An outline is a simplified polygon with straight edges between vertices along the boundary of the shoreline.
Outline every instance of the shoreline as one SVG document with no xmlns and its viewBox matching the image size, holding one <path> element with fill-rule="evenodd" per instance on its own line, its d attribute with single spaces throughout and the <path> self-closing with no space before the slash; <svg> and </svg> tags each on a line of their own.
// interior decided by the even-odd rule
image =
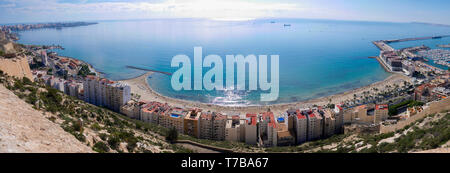
<svg viewBox="0 0 450 173">
<path fill-rule="evenodd" d="M 353 99 L 355 94 L 359 95 L 364 92 L 371 91 L 375 88 L 382 92 L 388 85 L 392 86 L 396 84 L 400 86 L 403 85 L 403 81 L 409 81 L 409 77 L 399 74 L 394 73 L 385 79 L 368 85 L 337 94 L 317 98 L 304 101 L 266 105 L 253 105 L 231 106 L 211 104 L 188 100 L 174 98 L 162 95 L 151 88 L 147 79 L 155 72 L 147 72 L 137 77 L 119 81 L 126 83 L 131 87 L 132 93 L 140 95 L 140 101 L 155 101 L 168 104 L 172 106 L 187 108 L 199 108 L 205 111 L 213 111 L 231 114 L 235 114 L 258 113 L 269 109 L 275 113 L 281 113 L 292 107 L 298 107 L 307 108 L 315 105 L 322 106 L 329 104 L 338 104 Z"/>
<path fill-rule="evenodd" d="M 299 108 L 307 108 L 315 106 L 313 105 L 322 106 L 329 104 L 339 104 L 353 99 L 355 94 L 360 95 L 364 92 L 370 91 L 374 88 L 378 88 L 378 91 L 382 91 L 389 85 L 391 86 L 395 84 L 402 86 L 404 81 L 410 81 L 410 78 L 401 74 L 391 72 L 391 75 L 383 80 L 361 87 L 336 94 L 331 95 L 307 100 L 289 103 L 281 103 L 266 105 L 248 105 L 232 106 L 220 105 L 209 103 L 203 103 L 198 101 L 194 101 L 174 98 L 162 95 L 151 88 L 148 82 L 148 77 L 156 72 L 147 72 L 134 78 L 117 81 L 126 83 L 130 86 L 132 93 L 140 95 L 140 101 L 155 101 L 168 104 L 172 106 L 187 108 L 199 108 L 205 111 L 211 111 L 220 112 L 228 114 L 235 114 L 258 113 L 267 110 L 269 110 L 277 114 L 284 112 L 288 109 L 294 107 Z M 80 61 L 88 65 L 90 69 L 100 77 L 102 77 L 103 73 L 98 71 L 89 63 L 74 57 L 60 56 Z M 384 69 L 387 70 L 381 62 L 379 62 Z"/>
</svg>

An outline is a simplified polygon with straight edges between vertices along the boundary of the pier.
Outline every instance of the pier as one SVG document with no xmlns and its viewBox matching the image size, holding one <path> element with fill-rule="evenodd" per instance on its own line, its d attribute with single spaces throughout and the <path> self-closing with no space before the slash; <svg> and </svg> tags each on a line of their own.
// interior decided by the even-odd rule
<svg viewBox="0 0 450 173">
<path fill-rule="evenodd" d="M 450 44 L 446 45 L 437 45 L 438 47 L 445 48 L 450 48 Z"/>
<path fill-rule="evenodd" d="M 154 72 L 163 74 L 171 76 L 172 74 L 173 73 L 161 71 L 148 69 L 142 68 L 131 66 L 126 66 L 127 68 L 140 70 L 145 71 Z"/>
<path fill-rule="evenodd" d="M 385 40 L 382 42 L 389 43 L 399 42 L 412 41 L 423 40 L 434 39 L 438 39 L 446 37 L 450 37 L 450 35 L 444 35 L 442 36 L 437 36 L 425 37 L 409 38 L 400 39 L 390 40 Z"/>
</svg>

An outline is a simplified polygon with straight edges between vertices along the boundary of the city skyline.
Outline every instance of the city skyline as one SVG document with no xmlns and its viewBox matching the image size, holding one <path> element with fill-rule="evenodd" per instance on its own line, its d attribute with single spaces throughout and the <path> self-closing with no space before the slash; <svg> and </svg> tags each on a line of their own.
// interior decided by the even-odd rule
<svg viewBox="0 0 450 173">
<path fill-rule="evenodd" d="M 0 23 L 32 23 L 43 22 L 78 21 L 123 20 L 165 18 L 204 18 L 218 20 L 245 20 L 261 18 L 292 18 L 370 21 L 399 22 L 423 22 L 450 25 L 450 19 L 446 16 L 450 16 L 450 12 L 444 8 L 450 4 L 450 2 L 441 0 L 422 1 L 414 0 L 405 0 L 393 1 L 382 0 L 374 2 L 351 0 L 344 1 L 320 0 L 312 1 L 304 0 L 300 1 L 288 0 L 282 0 L 278 1 L 270 0 L 264 0 L 260 1 L 252 0 L 135 0 L 128 1 L 122 0 L 48 0 L 44 1 L 32 0 L 5 0 L 0 3 Z"/>
</svg>

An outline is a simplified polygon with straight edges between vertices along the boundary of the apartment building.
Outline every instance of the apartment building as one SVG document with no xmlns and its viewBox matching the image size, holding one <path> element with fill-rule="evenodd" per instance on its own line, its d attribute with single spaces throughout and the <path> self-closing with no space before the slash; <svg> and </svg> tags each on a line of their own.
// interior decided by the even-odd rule
<svg viewBox="0 0 450 173">
<path fill-rule="evenodd" d="M 202 112 L 201 116 L 200 117 L 200 138 L 204 139 L 217 140 L 225 140 L 225 129 L 227 121 L 227 117 L 226 116 L 219 113 L 211 112 L 207 111 L 209 112 Z"/>
<path fill-rule="evenodd" d="M 275 118 L 273 112 L 263 112 L 265 113 L 261 113 L 259 117 L 259 124 L 258 122 L 259 128 L 259 138 L 261 139 L 264 146 L 267 147 L 277 146 L 277 128 Z"/>
<path fill-rule="evenodd" d="M 206 112 L 202 112 L 201 116 L 200 117 L 200 138 L 203 139 L 207 139 L 212 140 L 213 136 L 212 137 L 213 125 L 213 116 L 212 112 L 208 112 L 210 111 Z"/>
<path fill-rule="evenodd" d="M 257 118 L 257 114 L 246 114 L 246 122 L 244 126 L 245 126 L 245 142 L 246 144 L 255 145 L 258 143 L 258 130 L 257 125 L 258 121 Z"/>
<path fill-rule="evenodd" d="M 160 125 L 160 116 L 161 118 L 164 114 L 168 114 L 170 110 L 170 106 L 166 103 L 167 104 L 163 104 L 159 102 L 151 102 L 142 106 L 141 110 L 140 111 L 140 120 L 145 122 Z"/>
<path fill-rule="evenodd" d="M 343 133 L 344 117 L 344 113 L 343 108 L 339 105 L 335 105 L 334 111 L 335 125 L 335 134 L 338 134 Z"/>
<path fill-rule="evenodd" d="M 184 119 L 184 133 L 193 137 L 200 138 L 200 123 L 201 109 L 191 109 L 188 114 Z"/>
<path fill-rule="evenodd" d="M 159 121 L 161 126 L 171 129 L 171 128 L 175 128 L 178 132 L 178 133 L 183 134 L 184 132 L 184 119 L 188 114 L 189 112 L 181 108 L 173 108 L 167 114 L 163 114 L 160 117 Z"/>
<path fill-rule="evenodd" d="M 277 124 L 277 145 L 280 146 L 290 146 L 295 145 L 295 134 L 294 132 L 289 130 L 288 127 L 288 117 L 287 113 L 283 113 L 285 114 L 280 115 L 276 118 Z"/>
<path fill-rule="evenodd" d="M 321 133 L 322 127 L 321 129 L 322 124 L 320 124 L 322 119 L 323 118 L 318 119 L 320 118 L 311 110 L 307 111 L 302 112 L 302 113 L 307 119 L 307 140 L 310 141 L 318 139 L 322 138 L 321 137 L 322 131 Z"/>
<path fill-rule="evenodd" d="M 83 93 L 85 101 L 98 106 L 104 106 L 114 111 L 119 112 L 121 106 L 125 105 L 131 98 L 131 91 L 130 87 L 126 84 L 105 79 L 100 79 L 94 76 L 87 76 L 83 82 L 84 93 Z"/>
<path fill-rule="evenodd" d="M 388 117 L 388 105 L 384 104 L 382 105 L 377 105 L 375 106 L 374 117 L 374 124 L 377 124 L 381 122 L 386 120 Z"/>
<path fill-rule="evenodd" d="M 324 109 L 323 112 L 323 118 L 324 122 L 323 131 L 323 136 L 325 137 L 329 137 L 335 134 L 335 124 L 334 111 L 330 109 Z"/>
<path fill-rule="evenodd" d="M 350 119 L 350 123 L 373 123 L 374 121 L 373 110 L 373 106 L 371 105 L 363 105 L 356 107 L 350 112 L 347 116 L 351 116 L 345 119 Z"/>
<path fill-rule="evenodd" d="M 215 113 L 213 119 L 213 130 L 212 132 L 213 136 L 213 140 L 216 140 L 221 141 L 225 140 L 225 128 L 227 120 L 227 116 L 220 113 Z"/>
<path fill-rule="evenodd" d="M 318 109 L 314 109 L 312 113 L 314 114 L 316 126 L 315 129 L 313 136 L 318 137 L 316 138 L 314 139 L 321 139 L 323 138 L 324 126 L 324 122 L 323 115 L 319 111 Z"/>
<path fill-rule="evenodd" d="M 71 82 L 73 81 L 69 81 L 65 83 L 65 89 L 64 89 L 66 94 L 73 97 L 78 98 L 79 98 L 80 87 L 81 88 L 82 88 L 82 84 Z"/>
<path fill-rule="evenodd" d="M 65 88 L 64 86 L 65 80 L 57 78 L 55 78 L 53 82 L 53 86 L 52 84 L 51 87 L 60 91 L 64 93 L 65 93 Z"/>
<path fill-rule="evenodd" d="M 124 114 L 125 115 L 130 118 L 135 119 L 136 119 L 140 120 L 141 114 L 141 110 L 142 106 L 146 105 L 148 103 L 144 102 L 138 102 L 131 100 L 126 104 L 120 107 L 120 113 Z"/>
<path fill-rule="evenodd" d="M 241 119 L 240 116 L 236 115 L 234 116 L 229 116 L 227 119 L 225 130 L 225 140 L 227 141 L 244 142 L 245 140 L 245 130 L 244 126 L 245 122 L 245 119 Z"/>
<path fill-rule="evenodd" d="M 298 145 L 307 141 L 307 117 L 301 113 L 302 112 L 298 109 L 297 108 L 295 115 L 294 117 L 293 115 L 294 123 L 294 127 L 296 135 L 296 141 Z"/>
</svg>

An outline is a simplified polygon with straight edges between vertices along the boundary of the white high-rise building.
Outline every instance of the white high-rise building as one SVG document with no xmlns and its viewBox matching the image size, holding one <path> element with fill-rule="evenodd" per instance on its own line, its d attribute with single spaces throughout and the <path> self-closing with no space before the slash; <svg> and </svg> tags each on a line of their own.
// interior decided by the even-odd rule
<svg viewBox="0 0 450 173">
<path fill-rule="evenodd" d="M 126 84 L 105 79 L 100 79 L 94 76 L 87 76 L 83 82 L 84 94 L 84 101 L 100 106 L 104 106 L 114 111 L 119 112 L 121 106 L 125 105 L 131 98 L 131 91 L 130 87 Z"/>
</svg>

